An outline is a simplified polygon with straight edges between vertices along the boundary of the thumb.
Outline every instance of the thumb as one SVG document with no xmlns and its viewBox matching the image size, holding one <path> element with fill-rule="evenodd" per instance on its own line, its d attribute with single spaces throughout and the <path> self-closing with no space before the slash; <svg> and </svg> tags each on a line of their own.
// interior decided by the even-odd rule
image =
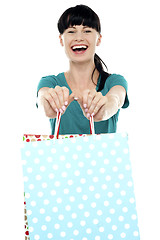
<svg viewBox="0 0 160 240">
<path fill-rule="evenodd" d="M 82 98 L 81 94 L 78 94 L 74 89 L 74 93 L 73 91 L 72 94 L 70 96 L 72 100 L 73 102 L 73 100 L 77 101 L 81 106 L 82 104 Z"/>
<path fill-rule="evenodd" d="M 78 99 L 76 98 L 74 93 L 72 93 L 69 95 L 68 104 L 68 105 L 73 101 Z"/>
</svg>

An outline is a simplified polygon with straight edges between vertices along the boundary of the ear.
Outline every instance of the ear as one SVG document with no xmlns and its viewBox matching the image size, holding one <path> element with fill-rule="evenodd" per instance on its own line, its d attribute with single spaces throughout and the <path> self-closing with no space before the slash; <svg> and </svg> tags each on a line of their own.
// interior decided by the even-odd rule
<svg viewBox="0 0 160 240">
<path fill-rule="evenodd" d="M 102 36 L 103 35 L 99 34 L 99 37 L 98 37 L 96 46 L 99 46 L 101 43 Z"/>
<path fill-rule="evenodd" d="M 60 33 L 59 37 L 61 46 L 64 46 L 62 36 Z"/>
</svg>

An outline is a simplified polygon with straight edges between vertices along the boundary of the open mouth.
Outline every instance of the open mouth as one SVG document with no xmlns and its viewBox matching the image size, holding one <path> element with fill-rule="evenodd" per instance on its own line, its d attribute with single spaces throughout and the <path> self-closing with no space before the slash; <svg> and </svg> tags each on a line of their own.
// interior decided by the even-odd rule
<svg viewBox="0 0 160 240">
<path fill-rule="evenodd" d="M 76 45 L 72 47 L 71 47 L 73 51 L 73 52 L 78 53 L 84 53 L 88 48 L 88 46 L 84 45 Z"/>
</svg>

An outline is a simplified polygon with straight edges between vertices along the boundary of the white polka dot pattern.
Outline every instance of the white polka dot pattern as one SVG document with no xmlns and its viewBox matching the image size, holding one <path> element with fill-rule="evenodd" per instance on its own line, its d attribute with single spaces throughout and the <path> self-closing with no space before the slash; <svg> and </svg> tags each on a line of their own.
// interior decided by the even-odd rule
<svg viewBox="0 0 160 240">
<path fill-rule="evenodd" d="M 30 228 L 30 239 L 45 240 L 49 239 L 56 240 L 60 240 L 64 239 L 73 240 L 77 239 L 82 240 L 101 240 L 108 239 L 119 240 L 123 239 L 138 240 L 140 239 L 138 226 L 133 184 L 127 139 L 127 134 L 105 134 L 93 136 L 78 137 L 74 139 L 62 139 L 54 141 L 50 139 L 50 143 L 46 144 L 45 141 L 37 142 L 37 144 L 30 142 L 24 144 L 21 150 L 22 154 L 23 163 L 24 183 L 29 230 Z"/>
</svg>

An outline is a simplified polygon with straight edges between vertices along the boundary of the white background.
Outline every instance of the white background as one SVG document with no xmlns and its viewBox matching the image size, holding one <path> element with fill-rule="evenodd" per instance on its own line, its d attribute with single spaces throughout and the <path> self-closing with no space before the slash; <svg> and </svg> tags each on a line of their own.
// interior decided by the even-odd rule
<svg viewBox="0 0 160 240">
<path fill-rule="evenodd" d="M 45 118 L 40 116 L 35 107 L 36 97 L 36 87 L 41 77 L 51 74 L 55 74 L 67 70 L 68 62 L 63 49 L 59 43 L 57 24 L 58 19 L 64 10 L 69 7 L 82 3 L 88 5 L 96 11 L 101 20 L 103 37 L 101 46 L 97 48 L 97 52 L 107 65 L 110 73 L 118 73 L 123 75 L 127 79 L 129 86 L 129 90 L 130 108 L 121 111 L 119 120 L 118 131 L 126 131 L 129 135 L 130 153 L 132 164 L 140 231 L 142 240 L 160 239 L 159 227 L 160 203 L 159 182 L 160 184 L 159 149 L 160 120 L 159 107 L 159 87 L 160 75 L 159 71 L 160 57 L 160 49 L 159 45 L 160 41 L 159 28 L 160 18 L 158 1 L 154 0 L 150 1 L 136 0 L 115 0 L 95 1 L 91 0 L 81 1 L 74 0 L 70 1 L 61 0 L 57 1 L 51 0 L 16 0 L 12 1 L 3 1 L 0 5 L 0 21 L 1 25 L 0 30 L 0 107 L 0 155 L 0 237 L 4 240 L 13 239 L 20 240 L 24 239 L 23 222 L 23 180 L 20 153 L 20 145 L 23 133 L 30 133 L 35 134 L 50 133 L 50 127 L 48 122 Z"/>
</svg>

